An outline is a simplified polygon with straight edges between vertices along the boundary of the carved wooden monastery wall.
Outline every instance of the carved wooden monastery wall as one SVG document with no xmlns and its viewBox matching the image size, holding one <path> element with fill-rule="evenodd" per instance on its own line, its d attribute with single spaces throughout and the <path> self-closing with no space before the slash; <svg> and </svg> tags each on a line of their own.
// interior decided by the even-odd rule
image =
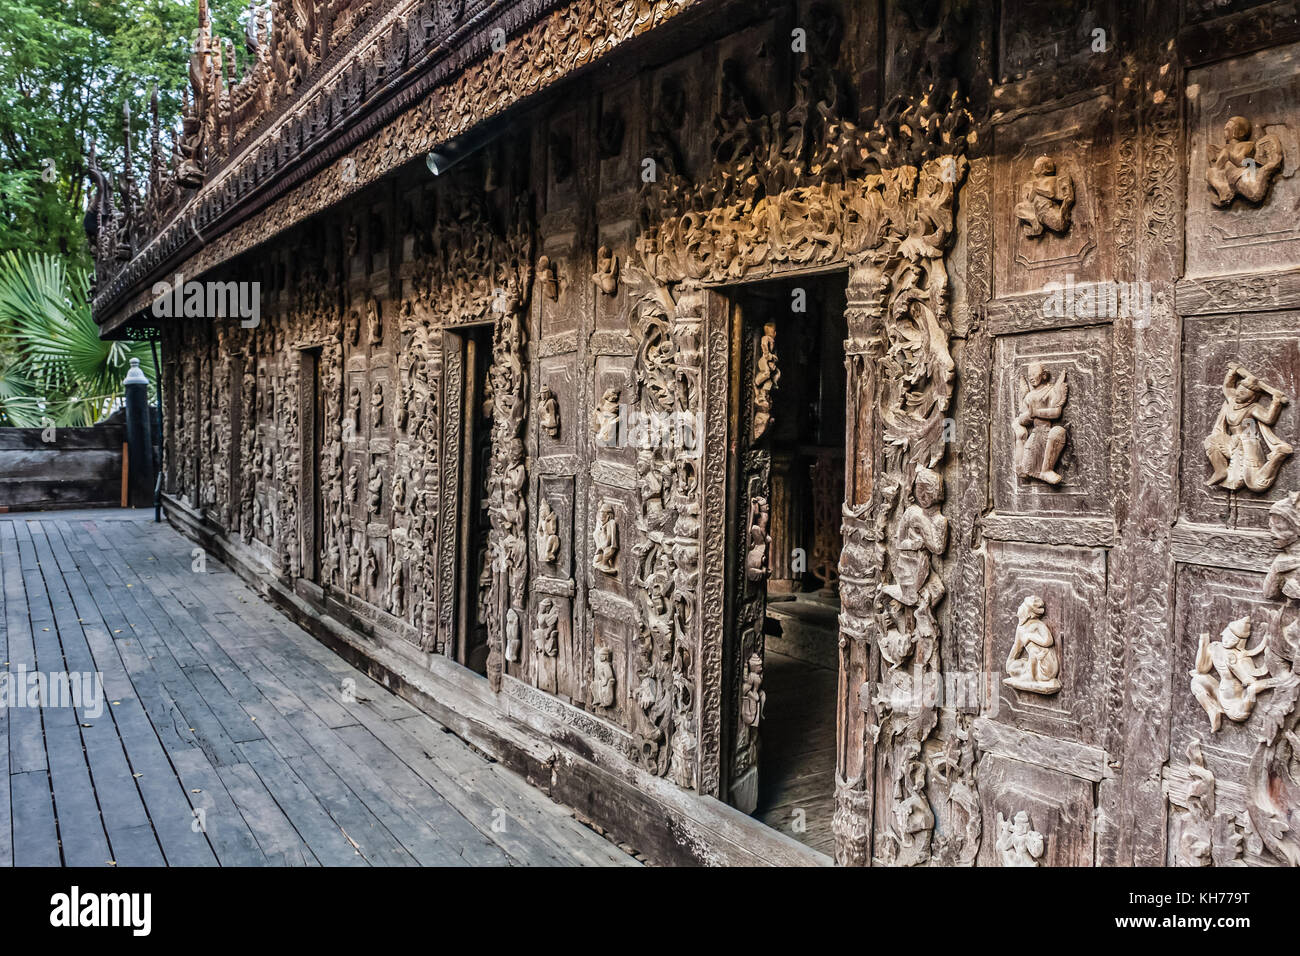
<svg viewBox="0 0 1300 956">
<path fill-rule="evenodd" d="M 836 718 L 835 856 L 841 864 L 1116 865 L 1298 864 L 1300 859 L 1300 417 L 1300 37 L 1291 3 L 1058 3 L 830 5 L 793 0 L 735 21 L 707 15 L 512 114 L 499 137 L 438 177 L 418 160 L 220 266 L 206 278 L 262 283 L 262 323 L 165 321 L 166 477 L 173 500 L 282 587 L 416 668 L 441 655 L 485 673 L 497 705 L 568 761 L 586 761 L 657 795 L 665 785 L 743 805 L 743 781 L 762 760 L 763 582 L 771 570 L 768 420 L 791 412 L 770 383 L 783 343 L 742 335 L 733 305 L 757 281 L 829 276 L 846 291 L 846 419 Z M 596 799 L 583 810 L 634 843 L 637 824 Z"/>
</svg>

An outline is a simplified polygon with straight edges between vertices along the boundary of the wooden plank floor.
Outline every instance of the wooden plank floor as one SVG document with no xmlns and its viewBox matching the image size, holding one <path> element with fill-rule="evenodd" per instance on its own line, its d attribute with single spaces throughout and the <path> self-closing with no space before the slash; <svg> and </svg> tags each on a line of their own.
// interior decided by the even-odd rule
<svg viewBox="0 0 1300 956">
<path fill-rule="evenodd" d="M 831 825 L 834 809 L 836 671 L 769 650 L 765 654 L 764 679 L 767 701 L 761 729 L 759 771 L 759 801 L 754 817 L 820 852 L 833 856 L 834 840 Z"/>
<path fill-rule="evenodd" d="M 197 572 L 193 544 L 146 512 L 108 511 L 0 515 L 0 691 L 22 687 L 21 675 L 97 675 L 104 693 L 99 709 L 92 692 L 68 705 L 22 706 L 0 693 L 0 866 L 285 865 L 632 865 L 636 862 L 513 773 L 483 758 L 444 728 L 337 657 L 258 598 L 240 579 L 212 558 Z"/>
</svg>

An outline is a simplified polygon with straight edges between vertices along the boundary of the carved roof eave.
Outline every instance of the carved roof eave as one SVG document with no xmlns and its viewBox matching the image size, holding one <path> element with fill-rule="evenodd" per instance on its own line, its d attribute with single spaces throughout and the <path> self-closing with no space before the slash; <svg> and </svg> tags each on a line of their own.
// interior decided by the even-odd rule
<svg viewBox="0 0 1300 956">
<path fill-rule="evenodd" d="M 496 0 L 435 46 L 324 135 L 249 189 L 265 147 L 303 115 L 313 97 L 325 96 L 341 71 L 370 48 L 366 40 L 388 34 L 416 2 L 397 3 L 365 28 L 351 55 L 315 76 L 306 92 L 290 101 L 271 122 L 201 187 L 138 254 L 96 296 L 92 308 L 103 338 L 117 337 L 152 304 L 151 284 L 179 272 L 192 279 L 348 197 L 418 155 L 467 132 L 540 93 L 543 89 L 704 0 L 578 0 L 565 6 L 562 0 Z M 499 84 L 509 75 L 511 81 L 495 95 L 468 104 L 473 115 L 456 116 L 454 124 L 441 122 L 434 93 Z M 499 28 L 507 34 L 506 48 L 488 61 L 492 33 Z M 349 157 L 355 163 L 355 178 L 344 181 L 338 170 Z M 397 148 L 375 149 L 371 141 L 377 134 L 389 137 Z M 256 226 L 243 241 L 231 230 L 251 220 Z M 544 46 L 552 55 L 541 66 L 528 54 Z M 502 71 L 498 55 L 513 69 Z M 268 214 L 283 206 L 272 224 Z"/>
</svg>

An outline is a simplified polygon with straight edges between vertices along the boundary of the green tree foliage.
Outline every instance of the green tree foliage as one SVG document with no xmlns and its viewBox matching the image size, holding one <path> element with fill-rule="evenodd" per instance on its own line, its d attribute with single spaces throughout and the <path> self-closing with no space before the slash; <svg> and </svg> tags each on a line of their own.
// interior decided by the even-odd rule
<svg viewBox="0 0 1300 956">
<path fill-rule="evenodd" d="M 91 258 L 81 225 L 87 198 L 86 159 L 94 142 L 102 167 L 114 175 L 123 168 L 123 103 L 129 104 L 132 116 L 134 165 L 138 184 L 147 182 L 149 96 L 155 83 L 159 90 L 163 154 L 170 156 L 170 130 L 178 126 L 191 42 L 197 27 L 196 0 L 0 0 L 0 250 L 44 252 L 67 257 L 70 270 L 87 269 Z M 209 0 L 216 32 L 231 38 L 242 56 L 247 0 Z"/>
<path fill-rule="evenodd" d="M 10 251 L 0 256 L 0 425 L 34 427 L 51 423 L 61 426 L 91 425 L 109 413 L 124 393 L 123 379 L 135 357 L 152 384 L 157 379 L 149 343 L 101 340 L 90 312 L 88 275 L 82 268 L 65 269 L 62 258 L 43 253 L 18 253 Z"/>
</svg>

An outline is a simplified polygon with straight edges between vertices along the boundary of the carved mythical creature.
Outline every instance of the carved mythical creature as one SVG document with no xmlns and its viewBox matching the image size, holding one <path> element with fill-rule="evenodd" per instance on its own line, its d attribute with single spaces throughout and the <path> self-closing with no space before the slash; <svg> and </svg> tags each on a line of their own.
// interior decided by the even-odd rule
<svg viewBox="0 0 1300 956">
<path fill-rule="evenodd" d="M 746 550 L 746 576 L 751 581 L 762 581 L 769 575 L 768 556 L 771 540 L 768 530 L 769 518 L 769 505 L 767 499 L 761 496 L 754 496 L 751 500 Z"/>
<path fill-rule="evenodd" d="M 1053 694 L 1061 689 L 1059 651 L 1050 628 L 1042 619 L 1046 607 L 1041 597 L 1032 594 L 1024 599 L 1017 610 L 1018 624 L 1006 664 L 1007 675 L 1003 682 L 1019 690 L 1041 694 Z"/>
<path fill-rule="evenodd" d="M 1017 476 L 1024 479 L 1035 479 L 1054 485 L 1059 484 L 1063 477 L 1054 471 L 1067 439 L 1067 429 L 1059 423 L 1068 395 L 1067 373 L 1063 369 L 1056 383 L 1052 383 L 1050 374 L 1042 363 L 1035 362 L 1028 366 L 1027 377 L 1021 380 L 1022 397 L 1019 414 L 1012 425 L 1016 440 L 1015 453 L 1015 467 Z"/>
<path fill-rule="evenodd" d="M 772 420 L 772 391 L 779 385 L 780 373 L 775 345 L 776 323 L 766 323 L 759 344 L 759 354 L 756 361 L 753 385 L 753 421 L 752 436 L 754 441 L 759 440 L 766 432 Z"/>
<path fill-rule="evenodd" d="M 539 602 L 535 626 L 532 633 L 535 651 L 539 656 L 554 657 L 558 655 L 558 629 L 559 611 L 554 600 L 548 596 Z"/>
<path fill-rule="evenodd" d="M 538 414 L 539 428 L 552 439 L 558 439 L 560 432 L 560 414 L 558 402 L 554 392 L 548 384 L 543 384 L 539 391 Z"/>
<path fill-rule="evenodd" d="M 597 253 L 596 262 L 596 271 L 593 275 L 593 281 L 602 294 L 611 296 L 617 294 L 619 270 L 619 258 L 605 245 L 601 245 Z"/>
<path fill-rule="evenodd" d="M 608 708 L 614 704 L 616 679 L 611 660 L 612 656 L 611 648 L 605 646 L 596 646 L 592 685 L 592 701 L 598 706 Z"/>
<path fill-rule="evenodd" d="M 1017 812 L 1011 821 L 1006 820 L 1000 810 L 997 815 L 998 834 L 995 845 L 1003 867 L 1037 867 L 1046 847 L 1044 836 L 1031 828 L 1028 813 L 1022 810 Z"/>
<path fill-rule="evenodd" d="M 1293 451 L 1292 446 L 1280 439 L 1272 429 L 1288 399 L 1282 392 L 1259 379 L 1234 362 L 1230 363 L 1222 387 L 1224 402 L 1210 434 L 1203 445 L 1214 471 L 1206 483 L 1210 486 L 1219 485 L 1232 491 L 1245 487 L 1254 492 L 1265 492 L 1272 484 L 1282 463 Z"/>
<path fill-rule="evenodd" d="M 1250 617 L 1245 616 L 1228 624 L 1221 633 L 1219 641 L 1211 641 L 1208 632 L 1201 632 L 1194 669 L 1189 672 L 1192 693 L 1208 715 L 1212 732 L 1217 732 L 1225 715 L 1234 722 L 1244 722 L 1250 717 L 1259 694 L 1277 685 L 1279 681 L 1268 676 L 1268 668 L 1253 659 L 1268 649 L 1268 639 L 1263 637 L 1253 650 L 1245 647 L 1253 629 Z"/>
<path fill-rule="evenodd" d="M 1207 144 L 1206 183 L 1213 195 L 1211 201 L 1216 207 L 1226 208 L 1239 196 L 1252 203 L 1258 204 L 1263 202 L 1283 164 L 1284 154 L 1279 138 L 1271 133 L 1253 137 L 1251 120 L 1239 115 L 1229 118 L 1224 127 L 1224 145 Z"/>
<path fill-rule="evenodd" d="M 548 564 L 554 564 L 558 557 L 561 545 L 558 529 L 558 519 L 556 514 L 546 498 L 542 496 L 538 513 L 538 523 L 536 535 L 536 545 L 538 557 L 541 562 Z"/>
<path fill-rule="evenodd" d="M 619 533 L 613 505 L 605 501 L 600 507 L 594 533 L 593 567 L 597 570 L 609 575 L 618 574 L 617 558 L 619 551 Z"/>
<path fill-rule="evenodd" d="M 593 414 L 593 425 L 596 444 L 611 448 L 617 443 L 621 400 L 621 389 L 614 387 L 606 389 Z"/>
<path fill-rule="evenodd" d="M 1055 162 L 1048 156 L 1039 156 L 1034 162 L 1030 181 L 1021 186 L 1020 199 L 1013 211 L 1021 226 L 1023 235 L 1029 238 L 1039 237 L 1047 230 L 1060 234 L 1067 232 L 1071 223 L 1071 215 L 1075 200 L 1075 189 L 1069 173 L 1058 173 Z"/>
<path fill-rule="evenodd" d="M 1269 523 L 1273 544 L 1279 551 L 1273 560 L 1263 586 L 1264 597 L 1274 600 L 1284 597 L 1300 600 L 1300 541 L 1300 492 L 1292 492 L 1270 506 Z"/>
<path fill-rule="evenodd" d="M 750 656 L 745 664 L 740 705 L 740 716 L 743 723 L 750 728 L 757 728 L 764 713 L 766 701 L 766 691 L 762 689 L 764 660 L 761 655 L 755 653 Z"/>
</svg>

